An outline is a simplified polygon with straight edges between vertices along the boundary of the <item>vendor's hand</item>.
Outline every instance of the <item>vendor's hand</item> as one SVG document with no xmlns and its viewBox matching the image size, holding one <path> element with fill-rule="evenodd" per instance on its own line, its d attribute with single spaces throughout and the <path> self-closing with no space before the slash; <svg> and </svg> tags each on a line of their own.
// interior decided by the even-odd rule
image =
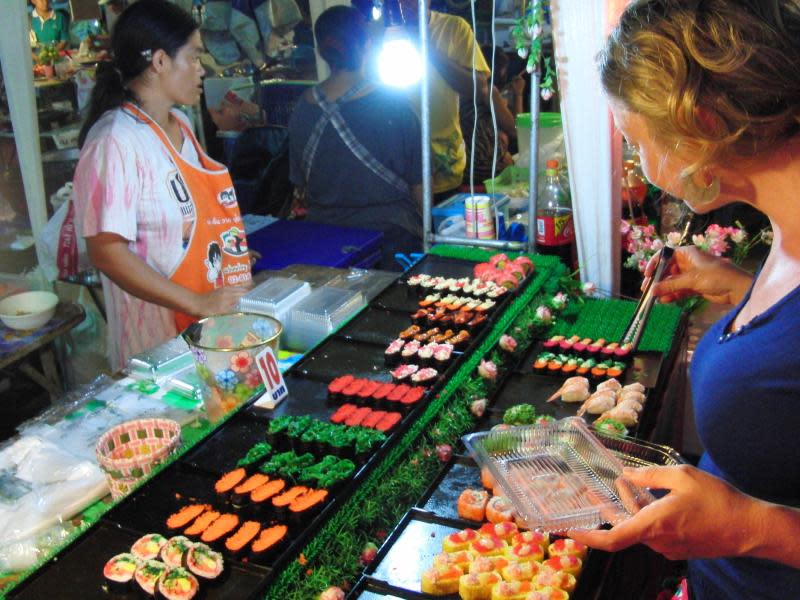
<svg viewBox="0 0 800 600">
<path fill-rule="evenodd" d="M 245 124 L 241 117 L 242 110 L 240 106 L 235 106 L 227 102 L 223 101 L 218 108 L 209 107 L 208 110 L 212 120 L 219 130 L 224 131 L 240 131 L 245 128 Z"/>
<path fill-rule="evenodd" d="M 250 263 L 250 266 L 253 267 L 256 263 L 256 262 L 262 258 L 262 255 L 258 251 L 250 249 L 248 251 Z"/>
<path fill-rule="evenodd" d="M 752 281 L 752 276 L 723 258 L 716 257 L 693 246 L 683 246 L 675 249 L 672 259 L 662 280 L 654 286 L 653 293 L 662 302 L 671 302 L 692 296 L 701 296 L 712 303 L 727 304 L 736 304 L 743 298 Z M 642 287 L 644 289 L 655 271 L 660 257 L 660 252 L 651 258 L 645 269 Z"/>
<path fill-rule="evenodd" d="M 632 517 L 609 530 L 572 530 L 567 533 L 570 537 L 591 547 L 614 552 L 641 542 L 672 560 L 699 558 L 733 557 L 747 554 L 761 536 L 755 534 L 760 522 L 754 515 L 758 501 L 740 492 L 722 480 L 688 465 L 673 467 L 650 467 L 638 469 L 625 469 L 624 477 L 638 486 L 671 491 L 668 495 L 644 507 Z"/>
<path fill-rule="evenodd" d="M 213 315 L 233 312 L 236 308 L 241 297 L 251 289 L 252 285 L 238 285 L 236 286 L 226 286 L 209 293 L 196 295 L 195 302 L 195 307 L 191 314 L 200 317 L 204 317 Z"/>
</svg>

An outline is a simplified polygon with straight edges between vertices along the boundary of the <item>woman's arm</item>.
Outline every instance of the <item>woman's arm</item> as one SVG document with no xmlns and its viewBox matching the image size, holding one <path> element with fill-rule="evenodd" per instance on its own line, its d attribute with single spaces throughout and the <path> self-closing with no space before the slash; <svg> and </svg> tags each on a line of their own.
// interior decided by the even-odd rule
<svg viewBox="0 0 800 600">
<path fill-rule="evenodd" d="M 670 491 L 667 495 L 638 511 L 633 517 L 609 530 L 584 531 L 576 530 L 568 532 L 571 537 L 592 547 L 609 551 L 618 551 L 637 543 L 643 543 L 672 560 L 748 556 L 772 560 L 800 569 L 800 510 L 765 502 L 744 494 L 722 480 L 688 465 L 677 467 L 654 467 L 624 470 L 624 477 L 638 486 Z"/>
<path fill-rule="evenodd" d="M 499 128 L 511 138 L 516 138 L 516 128 L 515 117 L 511 112 L 497 87 L 493 87 L 492 94 L 492 99 Z"/>
<path fill-rule="evenodd" d="M 121 288 L 130 294 L 148 302 L 199 317 L 228 312 L 234 309 L 240 297 L 249 290 L 247 286 L 227 286 L 206 294 L 195 293 L 179 285 L 157 272 L 128 248 L 128 240 L 114 233 L 101 233 L 86 239 L 88 254 L 93 264 Z"/>
</svg>

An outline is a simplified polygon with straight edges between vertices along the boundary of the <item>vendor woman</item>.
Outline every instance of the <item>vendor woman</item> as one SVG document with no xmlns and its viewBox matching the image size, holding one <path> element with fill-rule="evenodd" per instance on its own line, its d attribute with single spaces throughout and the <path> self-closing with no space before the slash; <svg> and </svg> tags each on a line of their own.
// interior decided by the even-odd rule
<svg viewBox="0 0 800 600">
<path fill-rule="evenodd" d="M 46 44 L 54 44 L 57 50 L 63 50 L 69 42 L 69 19 L 61 12 L 53 8 L 50 0 L 32 0 L 33 8 L 31 15 L 30 32 L 31 47 L 40 47 Z"/>
<path fill-rule="evenodd" d="M 199 31 L 190 15 L 166 0 L 141 0 L 124 11 L 117 21 L 111 40 L 113 62 L 99 66 L 89 114 L 79 136 L 81 153 L 74 180 L 75 212 L 79 234 L 85 238 L 91 262 L 101 271 L 109 326 L 109 359 L 113 370 L 123 367 L 127 358 L 172 338 L 196 318 L 232 311 L 251 283 L 250 258 L 237 201 L 227 169 L 206 156 L 192 132 L 187 118 L 173 107 L 198 103 L 204 71 L 199 60 L 202 47 Z"/>
<path fill-rule="evenodd" d="M 601 54 L 601 76 L 618 128 L 639 151 L 645 176 L 668 193 L 682 198 L 694 212 L 705 213 L 741 200 L 768 216 L 775 236 L 767 258 L 754 280 L 726 261 L 695 250 L 679 248 L 667 279 L 654 290 L 663 300 L 696 293 L 711 301 L 735 303 L 733 310 L 710 328 L 698 344 L 691 363 L 692 394 L 697 427 L 705 452 L 698 466 L 654 467 L 630 472 L 632 482 L 670 492 L 611 530 L 571 533 L 577 540 L 608 551 L 642 542 L 672 559 L 689 559 L 689 583 L 691 600 L 781 600 L 800 597 L 800 390 L 800 199 L 800 78 L 796 67 L 800 59 L 800 7 L 797 0 L 651 0 L 630 4 Z"/>
</svg>

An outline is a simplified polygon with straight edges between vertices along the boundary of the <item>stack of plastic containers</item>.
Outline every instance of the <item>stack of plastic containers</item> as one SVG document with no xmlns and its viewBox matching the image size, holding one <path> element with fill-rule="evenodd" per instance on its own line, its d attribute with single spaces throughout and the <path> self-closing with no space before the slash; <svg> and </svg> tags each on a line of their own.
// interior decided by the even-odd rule
<svg viewBox="0 0 800 600">
<path fill-rule="evenodd" d="M 240 311 L 262 314 L 273 317 L 285 325 L 289 311 L 299 302 L 311 294 L 311 287 L 307 281 L 282 277 L 271 277 L 260 284 L 241 298 L 239 304 Z"/>
<path fill-rule="evenodd" d="M 336 329 L 348 318 L 365 304 L 364 296 L 361 292 L 326 286 L 321 286 L 295 305 L 289 312 L 288 318 L 285 324 L 285 333 L 284 344 L 292 351 L 305 352 Z"/>
</svg>

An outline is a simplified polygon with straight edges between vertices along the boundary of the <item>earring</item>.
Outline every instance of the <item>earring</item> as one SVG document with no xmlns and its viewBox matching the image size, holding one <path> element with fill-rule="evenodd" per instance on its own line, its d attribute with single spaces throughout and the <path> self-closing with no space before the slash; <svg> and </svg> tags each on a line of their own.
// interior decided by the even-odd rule
<svg viewBox="0 0 800 600">
<path fill-rule="evenodd" d="M 721 188 L 721 181 L 719 175 L 712 175 L 711 180 L 707 182 L 705 186 L 697 185 L 692 174 L 680 177 L 683 187 L 683 199 L 691 203 L 698 205 L 706 204 L 712 202 L 719 196 Z M 704 171 L 700 174 L 707 180 L 708 171 Z"/>
</svg>

